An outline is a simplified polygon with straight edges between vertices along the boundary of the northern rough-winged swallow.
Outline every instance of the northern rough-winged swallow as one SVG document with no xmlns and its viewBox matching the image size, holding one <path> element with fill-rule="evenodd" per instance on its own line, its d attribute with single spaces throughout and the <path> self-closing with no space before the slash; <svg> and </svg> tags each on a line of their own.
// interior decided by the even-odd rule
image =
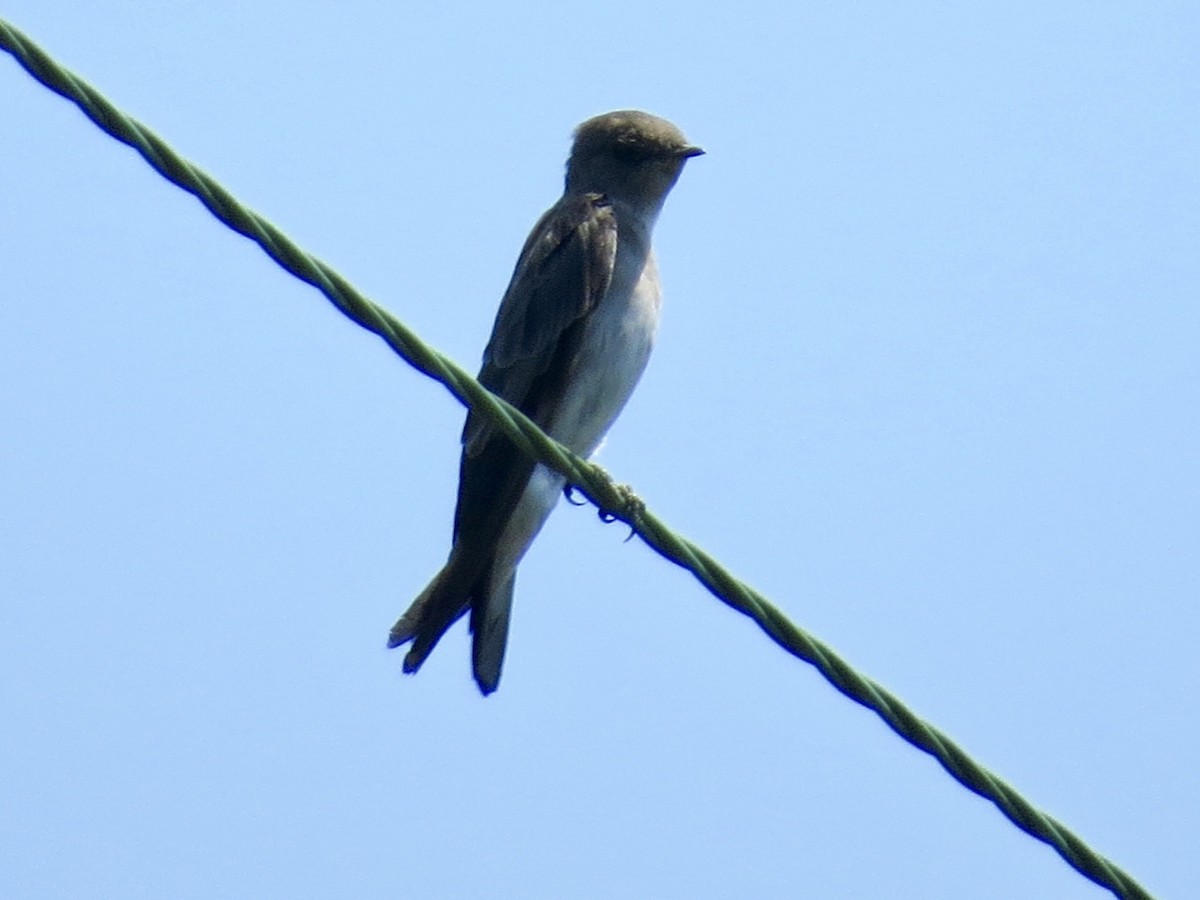
<svg viewBox="0 0 1200 900">
<path fill-rule="evenodd" d="M 670 121 L 628 109 L 593 117 L 576 128 L 562 198 L 539 219 L 526 241 L 501 304 L 483 359 L 479 382 L 526 414 L 551 436 L 581 456 L 592 454 L 628 399 L 647 362 L 656 333 L 661 297 L 659 278 L 651 247 L 651 228 L 688 158 L 702 154 Z M 448 561 L 391 630 L 388 647 L 413 643 L 404 660 L 404 671 L 416 672 L 448 628 L 470 609 L 474 677 L 485 696 L 497 688 L 504 654 L 517 565 L 554 507 L 566 479 L 520 452 L 508 437 L 473 411 L 465 421 L 453 542 Z"/>
</svg>

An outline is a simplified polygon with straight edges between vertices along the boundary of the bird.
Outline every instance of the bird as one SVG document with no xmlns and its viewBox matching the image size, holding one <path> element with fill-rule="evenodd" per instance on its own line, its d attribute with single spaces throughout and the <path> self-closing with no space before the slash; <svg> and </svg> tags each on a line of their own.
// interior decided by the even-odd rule
<svg viewBox="0 0 1200 900">
<path fill-rule="evenodd" d="M 628 400 L 647 363 L 657 331 L 661 302 L 659 275 L 651 244 L 651 233 L 666 198 L 689 159 L 705 153 L 669 121 L 639 110 L 617 110 L 590 118 L 575 128 L 562 197 L 539 218 L 524 244 L 497 314 L 478 377 L 481 384 L 523 412 L 555 439 L 585 459 L 594 452 Z M 469 611 L 474 679 L 485 697 L 499 685 L 509 627 L 517 566 L 565 489 L 566 478 L 527 456 L 486 417 L 469 410 L 463 431 L 453 538 L 447 562 L 389 631 L 389 649 L 411 644 L 403 661 L 404 672 L 416 673 L 448 628 Z"/>
</svg>

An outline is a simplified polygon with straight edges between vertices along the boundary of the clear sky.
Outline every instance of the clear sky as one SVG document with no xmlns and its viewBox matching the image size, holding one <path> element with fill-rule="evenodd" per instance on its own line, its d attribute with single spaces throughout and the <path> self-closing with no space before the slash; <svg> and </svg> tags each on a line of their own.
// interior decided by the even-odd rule
<svg viewBox="0 0 1200 900">
<path fill-rule="evenodd" d="M 2 15 L 437 346 L 474 370 L 525 233 L 558 193 L 572 126 L 603 110 L 635 106 L 669 117 L 709 153 L 689 164 L 657 227 L 667 305 L 656 355 L 599 460 L 667 520 L 1161 897 L 1195 896 L 1200 809 L 1200 553 L 1200 52 L 1200 12 L 1194 3 L 649 4 L 79 3 L 9 0 Z M 1097 898 L 1096 888 L 668 563 L 588 510 L 561 506 L 522 566 L 505 674 L 498 694 L 482 700 L 471 681 L 466 627 L 460 624 L 413 679 L 383 646 L 389 626 L 440 565 L 448 548 L 463 408 L 85 119 L 4 56 L 0 71 L 0 889 L 4 897 Z"/>
</svg>

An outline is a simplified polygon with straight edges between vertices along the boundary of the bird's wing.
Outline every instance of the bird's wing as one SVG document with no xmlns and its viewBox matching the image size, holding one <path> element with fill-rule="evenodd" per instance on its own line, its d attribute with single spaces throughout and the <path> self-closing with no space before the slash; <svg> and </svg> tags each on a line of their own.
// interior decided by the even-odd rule
<svg viewBox="0 0 1200 900">
<path fill-rule="evenodd" d="M 613 210 L 601 194 L 589 194 L 565 196 L 541 217 L 525 244 L 500 307 L 484 357 L 479 379 L 485 386 L 543 425 L 546 403 L 554 403 L 554 387 L 563 384 L 563 373 L 557 370 L 575 350 L 576 326 L 604 297 L 611 281 L 617 250 L 617 225 Z M 471 413 L 463 432 L 464 454 L 477 457 L 493 435 L 493 428 L 484 418 Z"/>
<path fill-rule="evenodd" d="M 565 196 L 541 217 L 526 242 L 499 310 L 480 374 L 480 382 L 542 425 L 547 424 L 568 379 L 569 366 L 578 350 L 584 320 L 603 298 L 611 282 L 617 247 L 617 222 L 610 204 L 599 194 Z M 520 497 L 535 464 L 486 420 L 473 412 L 468 415 L 464 430 L 455 536 L 486 547 L 496 539 Z"/>
</svg>

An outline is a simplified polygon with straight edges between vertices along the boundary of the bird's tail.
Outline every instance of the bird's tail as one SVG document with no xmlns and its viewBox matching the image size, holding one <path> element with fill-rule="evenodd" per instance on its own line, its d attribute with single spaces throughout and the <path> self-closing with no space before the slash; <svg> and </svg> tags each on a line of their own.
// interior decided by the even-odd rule
<svg viewBox="0 0 1200 900">
<path fill-rule="evenodd" d="M 431 581 L 390 630 L 388 648 L 399 647 L 411 641 L 412 645 L 404 659 L 403 667 L 405 672 L 416 672 L 443 635 L 469 608 L 470 583 L 464 584 L 460 566 L 456 566 L 453 557 Z"/>
<path fill-rule="evenodd" d="M 473 636 L 473 667 L 476 680 L 484 695 L 493 692 L 497 687 L 504 656 L 515 576 L 512 572 L 498 585 L 487 570 L 481 573 L 469 569 L 452 554 L 451 558 L 394 625 L 389 635 L 388 648 L 395 648 L 413 642 L 403 662 L 403 670 L 408 673 L 416 672 L 448 629 L 470 609 Z"/>
<path fill-rule="evenodd" d="M 490 579 L 483 595 L 477 598 L 472 604 L 471 629 L 473 633 L 473 645 L 472 656 L 474 676 L 481 691 L 486 695 L 491 693 L 498 687 L 506 646 L 515 580 L 515 569 L 500 583 Z"/>
</svg>

